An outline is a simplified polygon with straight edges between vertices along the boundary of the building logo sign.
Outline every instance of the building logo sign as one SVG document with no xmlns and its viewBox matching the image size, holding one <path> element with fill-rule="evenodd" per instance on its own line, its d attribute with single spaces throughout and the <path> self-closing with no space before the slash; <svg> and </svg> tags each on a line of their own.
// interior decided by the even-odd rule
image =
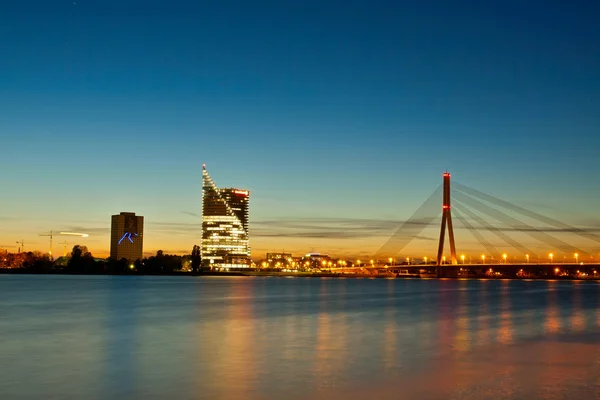
<svg viewBox="0 0 600 400">
<path fill-rule="evenodd" d="M 126 232 L 120 239 L 118 242 L 119 246 L 123 241 L 123 240 L 127 239 L 132 243 L 134 243 L 133 237 L 138 237 L 138 235 L 139 234 L 135 233 Z"/>
</svg>

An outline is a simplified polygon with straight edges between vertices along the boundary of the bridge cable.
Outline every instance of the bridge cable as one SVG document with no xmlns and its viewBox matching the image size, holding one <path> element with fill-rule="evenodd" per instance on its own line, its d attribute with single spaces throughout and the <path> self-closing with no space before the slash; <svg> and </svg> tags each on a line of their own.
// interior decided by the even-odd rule
<svg viewBox="0 0 600 400">
<path fill-rule="evenodd" d="M 426 228 L 431 225 L 434 220 L 440 216 L 441 212 L 440 208 L 441 190 L 441 184 L 422 204 L 411 217 L 404 221 L 398 229 L 376 253 L 372 256 L 373 260 L 383 256 L 394 256 L 399 253 Z"/>
<path fill-rule="evenodd" d="M 584 230 L 584 229 L 574 227 L 564 223 L 526 209 L 490 195 L 457 182 L 453 182 L 453 187 L 460 191 L 498 206 L 508 209 L 535 220 L 542 222 L 569 233 L 573 233 L 591 240 L 600 243 L 600 236 Z"/>
<path fill-rule="evenodd" d="M 454 207 L 452 213 L 456 216 L 463 226 L 464 225 L 480 244 L 483 247 L 492 255 L 498 253 L 496 248 L 488 241 L 481 234 L 474 226 L 470 224 L 466 218 Z"/>
<path fill-rule="evenodd" d="M 495 227 L 473 212 L 469 208 L 465 206 L 459 209 L 469 217 L 474 220 L 480 225 L 487 230 L 495 235 L 502 240 L 507 244 L 518 251 L 524 254 L 532 254 L 533 252 L 509 236 L 503 232 L 497 227 Z M 460 201 L 459 204 L 464 205 Z"/>
<path fill-rule="evenodd" d="M 546 244 L 566 252 L 577 252 L 581 254 L 589 254 L 573 246 L 546 233 L 539 229 L 526 224 L 490 206 L 483 203 L 460 191 L 454 191 L 454 197 L 466 205 L 482 213 L 508 225 L 516 232 L 522 232 Z"/>
</svg>

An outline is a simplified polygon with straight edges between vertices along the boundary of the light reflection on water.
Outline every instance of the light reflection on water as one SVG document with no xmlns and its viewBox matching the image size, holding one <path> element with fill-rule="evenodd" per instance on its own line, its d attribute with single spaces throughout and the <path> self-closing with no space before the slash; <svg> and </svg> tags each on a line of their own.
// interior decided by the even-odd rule
<svg viewBox="0 0 600 400">
<path fill-rule="evenodd" d="M 247 399 L 360 398 L 379 392 L 379 398 L 564 398 L 599 398 L 600 373 L 596 367 L 600 357 L 600 287 L 595 283 L 547 281 L 328 279 L 142 277 L 0 276 L 0 361 L 0 393 L 8 399 L 64 398 L 104 399 L 109 398 Z"/>
</svg>

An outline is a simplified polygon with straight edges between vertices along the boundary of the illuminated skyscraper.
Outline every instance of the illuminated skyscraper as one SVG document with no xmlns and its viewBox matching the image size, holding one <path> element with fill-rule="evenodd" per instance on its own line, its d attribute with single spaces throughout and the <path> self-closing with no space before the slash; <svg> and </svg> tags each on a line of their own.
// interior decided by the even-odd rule
<svg viewBox="0 0 600 400">
<path fill-rule="evenodd" d="M 201 251 L 203 267 L 234 269 L 241 268 L 248 268 L 250 264 L 250 253 L 248 223 L 249 191 L 233 188 L 218 188 L 211 178 L 203 164 L 203 201 L 202 224 L 202 242 Z"/>
<path fill-rule="evenodd" d="M 120 260 L 124 258 L 130 261 L 135 261 L 143 258 L 143 234 L 144 216 L 135 216 L 135 213 L 121 212 L 120 214 L 112 216 L 111 227 L 111 238 L 110 257 L 114 259 Z"/>
</svg>

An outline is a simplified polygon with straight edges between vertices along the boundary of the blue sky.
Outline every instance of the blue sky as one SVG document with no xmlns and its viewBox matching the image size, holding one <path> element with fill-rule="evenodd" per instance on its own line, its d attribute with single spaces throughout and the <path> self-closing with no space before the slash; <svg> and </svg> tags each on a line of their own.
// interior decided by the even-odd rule
<svg viewBox="0 0 600 400">
<path fill-rule="evenodd" d="M 200 239 L 199 219 L 188 213 L 201 213 L 201 166 L 204 162 L 218 185 L 251 189 L 251 219 L 256 232 L 279 231 L 271 224 L 262 227 L 261 221 L 286 221 L 308 218 L 405 220 L 441 182 L 441 173 L 447 168 L 458 181 L 477 188 L 575 224 L 597 222 L 600 121 L 600 5 L 592 1 L 558 1 L 551 4 L 516 1 L 339 1 L 244 1 L 194 2 L 85 0 L 75 1 L 4 1 L 0 7 L 0 114 L 2 198 L 0 212 L 0 249 L 22 238 L 43 250 L 47 242 L 36 235 L 49 230 L 84 229 L 91 233 L 88 244 L 93 253 L 107 253 L 110 214 L 131 210 L 146 216 L 146 250 L 187 251 Z M 276 234 L 252 238 L 255 252 L 286 247 L 298 251 L 368 252 L 377 248 L 386 237 L 279 238 Z"/>
</svg>

